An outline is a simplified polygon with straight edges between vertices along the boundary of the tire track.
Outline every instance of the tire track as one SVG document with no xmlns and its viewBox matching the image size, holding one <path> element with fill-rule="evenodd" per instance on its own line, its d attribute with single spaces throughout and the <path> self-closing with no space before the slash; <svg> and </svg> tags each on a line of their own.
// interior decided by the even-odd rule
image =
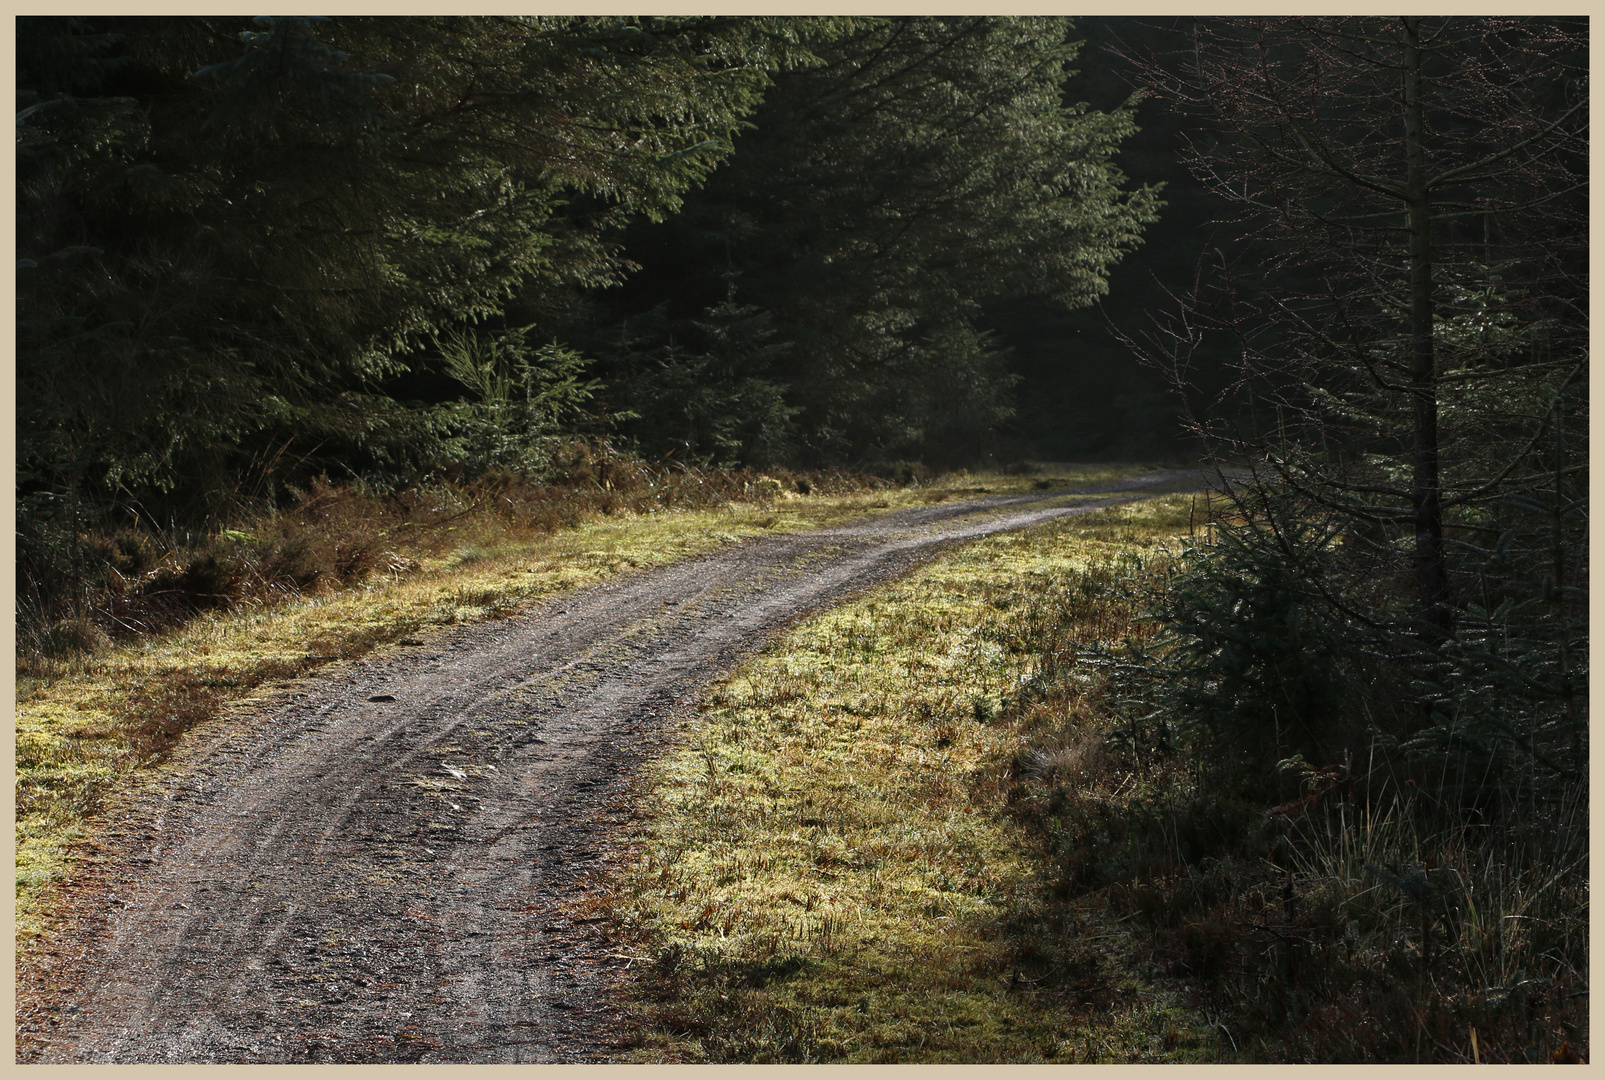
<svg viewBox="0 0 1605 1080">
<path fill-rule="evenodd" d="M 617 1014 L 606 993 L 617 959 L 600 922 L 577 918 L 588 875 L 606 874 L 608 839 L 629 816 L 629 784 L 640 763 L 659 752 L 707 685 L 792 622 L 903 572 L 949 544 L 1199 483 L 1197 472 L 1171 471 L 1102 488 L 1116 495 L 1065 505 L 1065 491 L 920 507 L 843 527 L 772 536 L 564 596 L 502 621 L 443 629 L 424 643 L 386 648 L 293 685 L 276 701 L 235 716 L 156 793 L 105 834 L 105 857 L 19 988 L 19 1062 L 541 1062 L 605 1060 Z"/>
</svg>

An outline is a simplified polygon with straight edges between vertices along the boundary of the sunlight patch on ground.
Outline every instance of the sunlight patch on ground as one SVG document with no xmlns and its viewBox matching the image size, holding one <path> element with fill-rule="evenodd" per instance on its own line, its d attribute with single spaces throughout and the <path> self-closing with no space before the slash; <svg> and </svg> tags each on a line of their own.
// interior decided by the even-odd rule
<svg viewBox="0 0 1605 1080">
<path fill-rule="evenodd" d="M 651 952 L 639 999 L 651 1021 L 639 1060 L 912 1062 L 1142 1061 L 1198 1059 L 1208 1037 L 1168 992 L 1104 956 L 1105 973 L 1082 986 L 1040 991 L 1016 972 L 1010 922 L 1040 887 L 1033 855 L 1003 802 L 1003 776 L 1022 736 L 996 719 L 1036 658 L 1012 650 L 1008 623 L 1042 586 L 1095 559 L 1109 559 L 1186 529 L 1189 496 L 1178 496 L 976 541 L 933 565 L 800 626 L 729 676 L 674 754 L 655 765 L 636 860 L 612 899 L 612 912 Z"/>
</svg>

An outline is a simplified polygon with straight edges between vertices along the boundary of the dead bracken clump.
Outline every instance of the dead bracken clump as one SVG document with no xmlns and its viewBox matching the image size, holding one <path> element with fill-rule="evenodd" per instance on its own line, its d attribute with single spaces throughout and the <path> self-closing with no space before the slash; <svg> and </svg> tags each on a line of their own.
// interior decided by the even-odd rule
<svg viewBox="0 0 1605 1080">
<path fill-rule="evenodd" d="M 95 654 L 103 651 L 111 645 L 111 639 L 104 629 L 92 619 L 87 617 L 59 619 L 40 632 L 39 639 L 46 650 L 57 654 L 73 652 L 88 654 Z"/>
<path fill-rule="evenodd" d="M 285 505 L 198 529 L 131 526 L 80 531 L 76 552 L 34 544 L 20 564 L 19 668 L 22 673 L 48 668 L 53 662 L 97 651 L 112 642 L 174 631 L 205 611 L 264 604 L 292 595 L 315 594 L 358 586 L 378 575 L 401 576 L 417 570 L 422 561 L 471 544 L 486 547 L 568 529 L 595 517 L 709 507 L 735 502 L 769 503 L 792 494 L 838 494 L 883 485 L 876 478 L 838 471 L 756 473 L 740 470 L 650 465 L 577 442 L 552 476 L 536 479 L 496 470 L 469 482 L 443 480 L 426 486 L 380 491 L 318 479 L 291 493 Z"/>
</svg>

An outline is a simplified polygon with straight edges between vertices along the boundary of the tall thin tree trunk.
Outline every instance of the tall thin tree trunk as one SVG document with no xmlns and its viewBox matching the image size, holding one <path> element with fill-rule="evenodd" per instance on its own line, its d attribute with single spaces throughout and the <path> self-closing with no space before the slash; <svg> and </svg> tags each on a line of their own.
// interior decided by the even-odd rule
<svg viewBox="0 0 1605 1080">
<path fill-rule="evenodd" d="M 1411 502 L 1415 540 L 1415 559 L 1420 613 L 1424 622 L 1443 636 L 1449 629 L 1443 546 L 1435 359 L 1433 336 L 1433 256 L 1431 238 L 1430 194 L 1427 179 L 1419 17 L 1404 17 L 1404 116 L 1410 276 L 1410 304 L 1408 320 L 1411 355 L 1411 391 L 1413 402 L 1413 428 Z"/>
<path fill-rule="evenodd" d="M 70 565 L 71 597 L 71 615 L 75 620 L 83 618 L 83 599 L 84 595 L 79 525 L 78 498 L 78 471 L 75 465 L 69 485 Z"/>
<path fill-rule="evenodd" d="M 1572 683 L 1571 621 L 1572 605 L 1565 583 L 1566 557 L 1564 526 L 1565 492 L 1565 404 L 1564 391 L 1554 401 L 1555 435 L 1554 501 L 1552 523 L 1552 557 L 1553 599 L 1559 615 L 1560 658 L 1560 691 L 1566 715 L 1572 757 L 1579 770 L 1586 766 L 1581 738 L 1584 724 L 1580 716 Z"/>
</svg>

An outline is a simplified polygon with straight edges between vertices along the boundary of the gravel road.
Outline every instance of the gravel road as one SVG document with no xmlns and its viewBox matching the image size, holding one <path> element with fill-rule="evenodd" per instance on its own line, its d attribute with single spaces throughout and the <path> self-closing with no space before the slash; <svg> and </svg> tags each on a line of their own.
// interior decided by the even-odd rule
<svg viewBox="0 0 1605 1080">
<path fill-rule="evenodd" d="M 610 840 L 629 817 L 630 783 L 641 762 L 660 752 L 707 685 L 795 620 L 899 574 L 952 543 L 1202 482 L 1198 472 L 1170 471 L 1075 493 L 1114 493 L 1065 506 L 1058 491 L 948 503 L 894 513 L 837 528 L 772 535 L 561 597 L 503 620 L 436 631 L 320 672 L 226 723 L 191 752 L 160 788 L 111 824 L 69 891 L 58 932 L 21 969 L 17 1060 L 37 1062 L 556 1062 L 608 1060 L 619 1023 L 607 989 L 629 960 L 609 944 L 606 924 L 585 919 L 588 882 L 607 872 Z"/>
</svg>

